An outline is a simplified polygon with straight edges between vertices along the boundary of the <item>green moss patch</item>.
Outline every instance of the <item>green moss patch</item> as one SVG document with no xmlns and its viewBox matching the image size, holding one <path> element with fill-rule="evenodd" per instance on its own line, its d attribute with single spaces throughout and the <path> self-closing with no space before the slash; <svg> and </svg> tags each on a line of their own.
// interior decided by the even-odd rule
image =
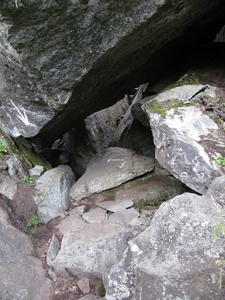
<svg viewBox="0 0 225 300">
<path fill-rule="evenodd" d="M 175 108 L 179 108 L 184 107 L 189 105 L 191 104 L 186 105 L 181 101 L 177 102 L 171 101 L 173 100 L 162 101 L 164 102 L 159 102 L 155 100 L 152 101 L 146 104 L 146 109 L 158 114 L 159 114 L 164 118 L 166 118 L 167 112 L 171 109 L 173 108 L 177 110 L 174 111 L 174 114 L 181 114 L 181 112 Z"/>
<path fill-rule="evenodd" d="M 185 75 L 181 77 L 178 81 L 174 83 L 169 86 L 169 89 L 184 85 L 194 85 L 199 84 L 202 79 L 203 79 L 203 75 L 200 73 L 196 72 L 196 73 L 185 74 Z"/>
</svg>

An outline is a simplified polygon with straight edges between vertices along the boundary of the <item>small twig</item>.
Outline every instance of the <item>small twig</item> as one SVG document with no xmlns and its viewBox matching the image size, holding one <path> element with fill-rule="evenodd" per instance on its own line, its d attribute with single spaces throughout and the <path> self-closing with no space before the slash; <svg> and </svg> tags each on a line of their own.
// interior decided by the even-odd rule
<svg viewBox="0 0 225 300">
<path fill-rule="evenodd" d="M 15 5 L 17 9 L 18 7 L 18 2 L 17 1 L 19 0 L 15 0 Z"/>
</svg>

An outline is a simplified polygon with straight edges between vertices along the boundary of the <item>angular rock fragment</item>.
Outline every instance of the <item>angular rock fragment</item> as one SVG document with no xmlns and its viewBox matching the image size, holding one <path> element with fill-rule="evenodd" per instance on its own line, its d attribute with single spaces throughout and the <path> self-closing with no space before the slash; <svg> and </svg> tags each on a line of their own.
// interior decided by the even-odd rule
<svg viewBox="0 0 225 300">
<path fill-rule="evenodd" d="M 40 219 L 45 223 L 60 215 L 65 213 L 65 212 L 69 207 L 70 203 L 69 190 L 74 182 L 74 174 L 69 166 L 62 165 L 58 166 L 58 167 L 45 172 L 41 177 L 37 179 L 35 183 L 36 193 L 34 197 L 34 201 L 36 202 L 37 206 L 37 212 Z"/>
</svg>

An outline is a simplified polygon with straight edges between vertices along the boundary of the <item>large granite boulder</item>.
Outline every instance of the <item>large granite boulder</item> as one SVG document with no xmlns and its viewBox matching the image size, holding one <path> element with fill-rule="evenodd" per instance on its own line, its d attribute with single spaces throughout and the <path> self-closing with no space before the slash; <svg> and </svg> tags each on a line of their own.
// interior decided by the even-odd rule
<svg viewBox="0 0 225 300">
<path fill-rule="evenodd" d="M 37 212 L 40 219 L 45 223 L 46 223 L 60 215 L 63 216 L 65 212 L 70 206 L 70 200 L 69 191 L 75 179 L 74 174 L 70 167 L 65 165 L 61 165 L 57 167 L 47 171 L 40 177 L 36 180 L 35 184 L 36 192 L 34 196 L 34 200 L 37 205 Z"/>
<path fill-rule="evenodd" d="M 140 82 L 157 81 L 163 75 L 174 69 L 174 63 L 178 64 L 191 45 L 192 50 L 198 42 L 211 40 L 223 25 L 225 5 L 223 0 L 208 1 L 198 0 L 194 1 L 146 0 L 119 1 L 109 0 L 76 1 L 68 0 L 59 2 L 34 0 L 15 1 L 7 0 L 0 3 L 1 24 L 0 45 L 0 96 L 1 128 L 9 134 L 15 137 L 19 136 L 30 137 L 37 135 L 41 131 L 45 144 L 50 144 L 86 116 L 121 99 L 130 86 L 137 86 Z"/>
<path fill-rule="evenodd" d="M 154 159 L 141 155 L 137 155 L 135 151 L 123 148 L 115 147 L 111 147 L 95 156 L 90 162 L 87 166 L 87 170 L 82 177 L 78 179 L 72 187 L 70 192 L 70 196 L 75 200 L 78 201 L 93 194 L 109 189 L 113 188 L 129 180 L 149 172 L 154 169 Z"/>
<path fill-rule="evenodd" d="M 114 264 L 115 264 L 122 258 L 123 252 L 126 249 L 128 240 L 134 237 L 134 235 L 131 229 L 121 225 L 116 224 L 114 225 L 106 220 L 99 223 L 91 223 L 86 222 L 76 215 L 71 215 L 63 220 L 58 227 L 63 237 L 60 248 L 58 247 L 58 243 L 54 242 L 57 251 L 50 250 L 55 253 L 52 259 L 48 259 L 48 263 L 52 266 L 57 274 L 66 276 L 70 273 L 80 278 L 85 277 L 85 276 L 102 278 L 103 274 Z"/>
<path fill-rule="evenodd" d="M 209 299 L 222 300 L 224 296 L 223 274 L 224 270 L 224 206 L 224 191 L 225 176 L 214 179 L 207 193 L 203 196 L 189 193 L 185 193 L 163 203 L 155 214 L 149 227 L 143 232 L 129 242 L 129 246 L 124 253 L 122 260 L 116 265 L 112 267 L 104 283 L 107 292 L 105 300 L 118 299 L 122 300 L 135 299 L 145 300 L 164 299 Z"/>
<path fill-rule="evenodd" d="M 215 161 L 218 155 L 225 156 L 224 146 L 225 134 L 222 121 L 215 122 L 220 118 L 206 112 L 208 104 L 218 101 L 222 101 L 220 89 L 213 86 L 200 85 L 189 85 L 179 86 L 168 90 L 150 99 L 146 104 L 142 106 L 148 116 L 153 135 L 154 142 L 156 147 L 155 154 L 159 163 L 176 177 L 192 189 L 202 194 L 207 190 L 209 185 L 213 179 L 223 174 L 225 170 Z M 207 104 L 203 106 L 203 101 Z"/>
<path fill-rule="evenodd" d="M 9 300 L 15 299 L 34 300 L 51 300 L 53 295 L 53 291 L 51 283 L 49 279 L 45 277 L 45 273 L 41 263 L 39 260 L 31 256 L 33 249 L 32 243 L 26 235 L 15 228 L 11 225 L 6 212 L 0 207 L 0 254 L 1 258 L 0 267 L 0 299 Z"/>
</svg>

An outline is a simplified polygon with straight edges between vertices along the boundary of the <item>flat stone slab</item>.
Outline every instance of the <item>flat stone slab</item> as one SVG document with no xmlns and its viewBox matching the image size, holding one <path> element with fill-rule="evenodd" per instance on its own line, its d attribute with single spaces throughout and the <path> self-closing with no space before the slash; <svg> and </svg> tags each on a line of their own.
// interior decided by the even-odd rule
<svg viewBox="0 0 225 300">
<path fill-rule="evenodd" d="M 123 148 L 115 147 L 111 147 L 97 155 L 88 165 L 85 173 L 72 187 L 70 193 L 71 198 L 78 201 L 89 196 L 94 193 L 97 193 L 116 187 L 129 180 L 142 175 L 151 171 L 154 169 L 154 160 L 146 156 L 136 154 L 136 152 L 132 150 Z"/>
<path fill-rule="evenodd" d="M 106 220 L 106 213 L 105 209 L 103 209 L 98 207 L 90 211 L 83 214 L 83 216 L 82 216 L 85 221 L 92 223 L 100 223 Z"/>
<path fill-rule="evenodd" d="M 113 223 L 114 224 L 120 224 L 124 226 L 128 226 L 132 224 L 133 221 L 139 217 L 139 215 L 138 211 L 133 208 L 129 208 L 129 209 L 118 210 L 120 211 L 116 212 L 109 216 L 109 221 Z"/>
<path fill-rule="evenodd" d="M 99 207 L 103 208 L 108 211 L 115 212 L 123 211 L 125 209 L 133 206 L 133 202 L 129 200 L 123 200 L 121 201 L 106 201 L 99 203 L 98 204 Z"/>
<path fill-rule="evenodd" d="M 58 226 L 60 232 L 63 236 L 61 247 L 56 257 L 50 264 L 58 275 L 68 275 L 67 271 L 75 276 L 80 278 L 87 277 L 93 277 L 102 278 L 104 272 L 121 259 L 124 250 L 127 248 L 129 240 L 135 236 L 131 229 L 120 225 L 109 223 L 106 219 L 105 223 L 88 223 L 75 215 L 71 215 L 62 220 Z"/>
</svg>

